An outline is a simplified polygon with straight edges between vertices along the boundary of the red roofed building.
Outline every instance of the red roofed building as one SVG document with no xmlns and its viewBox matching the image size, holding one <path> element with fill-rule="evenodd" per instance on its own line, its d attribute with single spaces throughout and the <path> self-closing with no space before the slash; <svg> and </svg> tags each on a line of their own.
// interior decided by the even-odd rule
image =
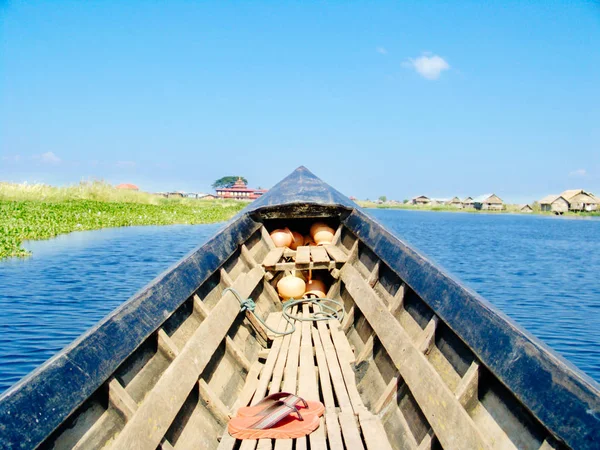
<svg viewBox="0 0 600 450">
<path fill-rule="evenodd" d="M 133 190 L 138 191 L 139 189 L 136 185 L 128 183 L 123 183 L 116 186 L 116 189 L 131 190 Z"/>
<path fill-rule="evenodd" d="M 238 179 L 231 188 L 220 188 L 216 189 L 217 196 L 222 199 L 249 200 L 254 200 L 258 198 L 268 191 L 264 189 L 256 189 L 248 188 L 247 186 L 241 178 Z"/>
</svg>

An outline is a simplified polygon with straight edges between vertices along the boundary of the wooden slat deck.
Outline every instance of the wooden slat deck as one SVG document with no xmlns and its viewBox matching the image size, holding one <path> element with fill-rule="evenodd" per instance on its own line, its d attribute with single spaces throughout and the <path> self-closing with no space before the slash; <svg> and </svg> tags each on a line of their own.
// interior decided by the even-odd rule
<svg viewBox="0 0 600 450">
<path fill-rule="evenodd" d="M 321 401 L 326 409 L 319 428 L 306 438 L 294 440 L 246 440 L 238 442 L 241 450 L 285 449 L 365 449 L 365 443 L 368 450 L 381 449 L 391 449 L 379 418 L 367 410 L 359 396 L 351 364 L 353 356 L 349 355 L 350 347 L 346 338 L 340 330 L 338 321 L 316 322 L 296 322 L 296 330 L 293 334 L 275 339 L 257 382 L 248 385 L 257 387 L 250 404 L 255 404 L 267 394 L 280 391 L 293 392 L 307 399 Z M 222 450 L 230 450 L 236 447 L 236 442 L 225 430 L 218 448 Z M 309 307 L 304 305 L 303 309 L 296 312 L 307 317 L 310 313 Z M 279 326 L 285 325 L 280 314 L 274 313 L 272 319 L 279 319 Z"/>
<path fill-rule="evenodd" d="M 263 260 L 262 265 L 266 270 L 275 271 L 279 271 L 299 269 L 303 270 L 312 269 L 323 269 L 330 270 L 339 267 L 348 261 L 348 256 L 342 248 L 330 244 L 322 246 L 302 246 L 294 250 L 279 248 L 272 248 Z"/>
</svg>

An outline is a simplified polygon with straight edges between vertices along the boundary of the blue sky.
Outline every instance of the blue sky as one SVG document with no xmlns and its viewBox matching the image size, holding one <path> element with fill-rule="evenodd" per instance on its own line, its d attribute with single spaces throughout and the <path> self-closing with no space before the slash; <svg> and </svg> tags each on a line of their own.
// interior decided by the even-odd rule
<svg viewBox="0 0 600 450">
<path fill-rule="evenodd" d="M 475 195 L 493 191 L 510 202 L 528 201 L 573 187 L 600 193 L 600 5 L 592 2 L 263 2 L 162 2 L 58 1 L 0 2 L 0 180 L 69 184 L 94 177 L 114 183 L 132 182 L 149 191 L 173 190 L 208 191 L 213 180 L 225 175 L 244 175 L 253 187 L 270 187 L 299 165 L 304 165 L 347 195 L 404 199 L 419 194 L 441 197 Z"/>
</svg>

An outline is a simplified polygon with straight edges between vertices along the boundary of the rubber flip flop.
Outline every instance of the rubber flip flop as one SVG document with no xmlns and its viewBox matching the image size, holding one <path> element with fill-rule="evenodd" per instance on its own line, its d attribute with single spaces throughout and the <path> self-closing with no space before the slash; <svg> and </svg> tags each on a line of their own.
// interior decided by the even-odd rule
<svg viewBox="0 0 600 450">
<path fill-rule="evenodd" d="M 235 417 L 231 419 L 228 425 L 228 431 L 231 436 L 237 439 L 290 439 L 302 437 L 308 435 L 318 427 L 320 423 L 319 416 L 312 414 L 301 415 L 294 403 L 300 400 L 296 397 L 298 400 L 279 401 L 279 405 L 268 415 L 248 417 Z"/>
<path fill-rule="evenodd" d="M 305 400 L 292 394 L 284 392 L 280 392 L 268 396 L 254 406 L 242 407 L 238 409 L 237 414 L 239 416 L 245 417 L 256 416 L 262 416 L 270 414 L 273 410 L 279 406 L 278 401 L 283 400 L 289 397 L 292 401 L 294 397 L 298 399 L 296 406 L 302 414 L 314 414 L 318 416 L 322 416 L 325 410 L 324 405 L 318 401 Z"/>
</svg>

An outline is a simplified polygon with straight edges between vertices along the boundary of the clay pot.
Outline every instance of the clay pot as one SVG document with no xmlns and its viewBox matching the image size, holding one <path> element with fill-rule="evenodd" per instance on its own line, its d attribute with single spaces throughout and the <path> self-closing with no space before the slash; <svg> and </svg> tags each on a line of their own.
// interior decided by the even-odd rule
<svg viewBox="0 0 600 450">
<path fill-rule="evenodd" d="M 317 245 L 331 244 L 334 236 L 335 230 L 327 225 L 321 222 L 317 222 L 311 226 L 311 235 Z"/>
<path fill-rule="evenodd" d="M 313 240 L 312 236 L 308 235 L 306 236 L 304 236 L 304 245 L 307 246 L 312 246 L 316 245 Z"/>
<path fill-rule="evenodd" d="M 331 244 L 333 240 L 333 236 L 335 232 L 333 228 L 326 226 L 322 227 L 318 227 L 315 231 L 313 235 L 312 235 L 314 240 L 317 245 Z"/>
<path fill-rule="evenodd" d="M 319 245 L 331 244 L 333 240 L 334 234 L 333 230 L 329 231 L 330 230 L 320 230 L 315 234 L 314 239 L 316 244 Z"/>
<path fill-rule="evenodd" d="M 293 235 L 291 231 L 287 227 L 283 229 L 277 229 L 271 232 L 270 235 L 276 247 L 288 247 L 292 244 L 293 240 Z"/>
<path fill-rule="evenodd" d="M 289 247 L 291 247 L 289 248 L 296 251 L 297 247 L 305 245 L 304 244 L 304 235 L 303 237 L 300 233 L 293 231 L 292 232 L 293 238 L 292 242 Z"/>
<path fill-rule="evenodd" d="M 286 276 L 281 279 L 277 284 L 277 290 L 281 298 L 285 301 L 291 298 L 300 299 L 303 295 L 306 289 L 306 283 L 301 279 L 297 277 L 293 276 Z"/>
<path fill-rule="evenodd" d="M 327 289 L 324 282 L 316 279 L 313 279 L 307 282 L 306 285 L 304 296 L 315 296 L 319 298 L 324 298 L 326 295 L 326 291 Z"/>
<path fill-rule="evenodd" d="M 312 224 L 310 228 L 310 235 L 313 237 L 318 230 L 323 229 L 332 229 L 328 225 L 322 222 L 316 222 Z"/>
</svg>

